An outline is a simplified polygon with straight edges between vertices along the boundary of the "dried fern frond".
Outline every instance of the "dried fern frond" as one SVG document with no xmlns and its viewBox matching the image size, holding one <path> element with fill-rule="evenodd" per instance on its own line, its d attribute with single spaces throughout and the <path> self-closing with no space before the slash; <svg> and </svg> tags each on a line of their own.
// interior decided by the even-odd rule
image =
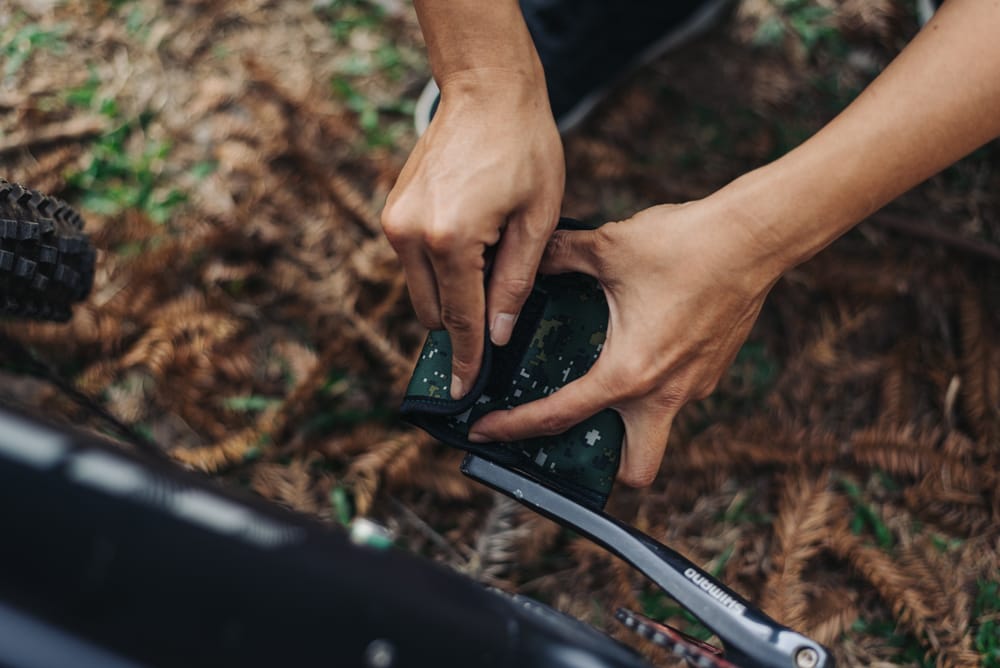
<svg viewBox="0 0 1000 668">
<path fill-rule="evenodd" d="M 393 435 L 380 441 L 371 444 L 366 452 L 354 460 L 348 469 L 343 479 L 343 484 L 350 489 L 353 494 L 357 514 L 363 516 L 369 512 L 376 493 L 381 485 L 382 479 L 389 464 L 406 455 L 407 451 L 416 450 L 429 441 L 429 437 L 422 432 L 412 430 Z"/>
<path fill-rule="evenodd" d="M 576 539 L 569 544 L 569 551 L 576 564 L 573 574 L 578 587 L 591 592 L 601 592 L 607 597 L 612 610 L 618 607 L 624 607 L 635 610 L 640 608 L 636 594 L 635 581 L 637 577 L 631 568 L 620 559 L 611 555 L 602 548 L 584 539 Z"/>
<path fill-rule="evenodd" d="M 804 617 L 799 625 L 793 627 L 819 642 L 829 646 L 834 644 L 852 625 L 860 617 L 857 602 L 858 596 L 856 591 L 841 587 L 836 589 L 826 588 L 813 594 L 805 605 Z"/>
<path fill-rule="evenodd" d="M 365 195 L 342 174 L 334 174 L 328 181 L 329 191 L 340 208 L 351 216 L 357 221 L 371 234 L 377 238 L 382 238 L 381 230 L 382 230 L 378 215 L 371 203 L 369 197 Z"/>
<path fill-rule="evenodd" d="M 828 544 L 832 552 L 850 564 L 855 573 L 869 582 L 901 622 L 908 626 L 929 648 L 936 651 L 942 646 L 939 639 L 940 629 L 937 622 L 947 614 L 945 609 L 947 594 L 937 591 L 927 592 L 918 577 L 903 569 L 898 561 L 879 549 L 865 544 L 861 537 L 854 534 L 841 522 L 831 533 Z"/>
<path fill-rule="evenodd" d="M 522 508 L 517 520 L 526 530 L 519 544 L 519 559 L 524 563 L 536 563 L 554 546 L 562 530 L 560 525 L 529 510 Z"/>
<path fill-rule="evenodd" d="M 903 491 L 903 498 L 907 507 L 918 516 L 948 530 L 964 535 L 978 535 L 1000 520 L 991 509 L 988 499 L 984 497 L 983 490 L 970 490 L 955 486 L 936 471 L 930 473 L 916 485 L 908 487 Z"/>
<path fill-rule="evenodd" d="M 688 444 L 670 451 L 671 456 L 670 465 L 677 468 L 704 471 L 775 467 L 800 467 L 819 466 L 836 462 L 841 449 L 840 439 L 834 434 L 824 429 L 806 428 L 787 423 L 776 423 L 766 420 L 758 420 L 746 425 L 737 433 L 733 433 L 732 429 L 722 426 L 711 428 Z"/>
<path fill-rule="evenodd" d="M 287 465 L 264 463 L 254 467 L 250 479 L 250 486 L 257 493 L 267 498 L 285 505 L 297 511 L 316 515 L 320 514 L 322 506 L 309 470 L 310 464 L 306 458 L 294 460 Z"/>
<path fill-rule="evenodd" d="M 394 475 L 391 480 L 387 479 L 386 484 L 398 489 L 403 486 L 402 480 L 408 480 L 408 485 L 425 491 L 432 497 L 444 502 L 468 502 L 485 491 L 483 487 L 476 484 L 460 472 L 459 465 L 464 454 L 459 451 L 454 451 L 449 455 L 440 455 L 432 456 L 429 449 L 423 449 L 424 458 L 419 465 L 413 467 L 405 476 L 396 472 L 402 469 L 393 469 Z"/>
<path fill-rule="evenodd" d="M 208 473 L 212 473 L 244 461 L 259 445 L 263 436 L 257 428 L 246 428 L 212 445 L 190 449 L 176 448 L 170 452 L 171 457 L 183 464 L 192 468 Z"/>
<path fill-rule="evenodd" d="M 794 628 L 800 627 L 805 623 L 809 605 L 803 591 L 802 576 L 809 562 L 823 550 L 830 526 L 845 513 L 845 503 L 829 490 L 829 476 L 824 475 L 817 479 L 811 479 L 799 472 L 792 472 L 786 479 L 778 518 L 775 524 L 775 545 L 772 557 L 774 568 L 766 586 L 763 608 L 778 620 Z"/>
<path fill-rule="evenodd" d="M 993 326 L 978 288 L 969 287 L 962 296 L 960 303 L 960 314 L 962 349 L 961 365 L 963 371 L 962 394 L 965 413 L 978 438 L 994 443 L 1000 442 L 1000 348 L 996 345 L 1000 334 Z"/>
<path fill-rule="evenodd" d="M 517 562 L 517 547 L 527 529 L 517 521 L 520 505 L 515 501 L 498 493 L 493 493 L 491 507 L 483 521 L 482 526 L 472 546 L 472 552 L 466 564 L 459 569 L 478 580 L 496 584 L 503 582 Z"/>
<path fill-rule="evenodd" d="M 976 466 L 974 447 L 960 434 L 952 434 L 943 438 L 940 431 L 918 431 L 909 427 L 892 428 L 880 427 L 861 430 L 852 435 L 849 460 L 867 467 L 878 468 L 902 478 L 916 479 L 932 473 L 951 486 L 973 492 L 994 489 L 999 475 L 990 466 Z"/>
</svg>

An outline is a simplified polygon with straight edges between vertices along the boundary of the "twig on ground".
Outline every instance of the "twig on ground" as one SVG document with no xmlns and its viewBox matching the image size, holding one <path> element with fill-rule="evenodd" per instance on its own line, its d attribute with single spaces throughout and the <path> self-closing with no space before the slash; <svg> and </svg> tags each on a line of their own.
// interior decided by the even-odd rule
<svg viewBox="0 0 1000 668">
<path fill-rule="evenodd" d="M 402 519 L 413 527 L 441 549 L 448 554 L 450 563 L 454 565 L 463 564 L 467 561 L 449 541 L 400 500 L 391 495 L 387 496 L 395 509 L 402 515 Z"/>
<path fill-rule="evenodd" d="M 104 119 L 97 117 L 77 117 L 64 122 L 49 125 L 34 129 L 23 130 L 12 133 L 0 139 L 0 155 L 27 148 L 73 140 L 77 140 L 99 134 L 107 130 L 107 124 Z"/>
<path fill-rule="evenodd" d="M 967 237 L 955 232 L 930 224 L 917 222 L 901 215 L 889 213 L 880 213 L 868 219 L 871 223 L 911 236 L 939 242 L 961 252 L 1000 262 L 1000 247 L 987 241 Z"/>
<path fill-rule="evenodd" d="M 20 107 L 28 98 L 28 96 L 20 93 L 9 92 L 11 93 L 0 93 L 0 109 L 14 109 Z"/>
</svg>

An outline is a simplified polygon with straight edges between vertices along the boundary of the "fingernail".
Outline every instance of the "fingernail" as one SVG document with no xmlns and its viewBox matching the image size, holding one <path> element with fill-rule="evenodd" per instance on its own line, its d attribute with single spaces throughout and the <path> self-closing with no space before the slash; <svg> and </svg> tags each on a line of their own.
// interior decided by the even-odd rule
<svg viewBox="0 0 1000 668">
<path fill-rule="evenodd" d="M 488 437 L 483 434 L 476 432 L 471 432 L 468 436 L 468 440 L 473 443 L 486 443 L 490 441 Z"/>
<path fill-rule="evenodd" d="M 453 374 L 451 381 L 450 395 L 454 399 L 461 399 L 464 395 L 464 389 L 462 380 L 457 375 Z"/>
<path fill-rule="evenodd" d="M 491 328 L 491 339 L 493 343 L 499 346 L 504 346 L 509 342 L 517 316 L 512 314 L 504 313 L 500 313 L 495 316 Z"/>
</svg>

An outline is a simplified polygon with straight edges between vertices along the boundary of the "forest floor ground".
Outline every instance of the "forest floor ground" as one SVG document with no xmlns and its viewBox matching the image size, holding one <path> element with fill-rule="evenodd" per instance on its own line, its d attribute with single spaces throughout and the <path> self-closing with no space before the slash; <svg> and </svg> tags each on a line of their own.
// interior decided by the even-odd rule
<svg viewBox="0 0 1000 668">
<path fill-rule="evenodd" d="M 610 616 L 620 604 L 704 636 L 672 602 L 611 557 L 580 539 L 463 479 L 456 469 L 460 456 L 401 423 L 395 410 L 424 334 L 413 318 L 399 266 L 379 230 L 379 210 L 415 139 L 410 115 L 429 72 L 412 6 L 399 0 L 321 0 L 313 4 L 254 0 L 4 0 L 0 14 L 0 175 L 64 198 L 82 210 L 99 256 L 94 291 L 68 324 L 3 322 L 0 331 L 183 464 L 335 525 L 365 515 L 387 524 L 399 544 L 487 582 L 535 596 L 632 642 Z M 660 475 L 648 490 L 616 489 L 608 510 L 696 560 L 774 616 L 832 647 L 842 665 L 1000 666 L 1000 151 L 994 143 L 926 182 L 784 277 L 775 287 L 749 340 L 714 395 L 680 413 Z M 652 204 L 696 199 L 795 147 L 848 103 L 919 30 L 911 3 L 892 0 L 742 0 L 711 34 L 635 73 L 567 140 L 566 214 L 588 220 L 618 220 Z M 10 350 L 0 353 L 0 399 L 101 432 L 108 426 L 43 379 L 32 378 Z"/>
</svg>

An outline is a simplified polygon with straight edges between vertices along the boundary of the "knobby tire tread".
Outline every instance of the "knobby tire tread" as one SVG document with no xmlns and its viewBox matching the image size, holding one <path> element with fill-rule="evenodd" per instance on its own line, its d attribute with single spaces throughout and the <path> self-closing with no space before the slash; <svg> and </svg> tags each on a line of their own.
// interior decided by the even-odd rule
<svg viewBox="0 0 1000 668">
<path fill-rule="evenodd" d="M 70 319 L 72 305 L 86 298 L 92 286 L 94 274 L 95 252 L 83 230 L 84 222 L 80 215 L 62 200 L 0 178 L 0 316 L 12 316 L 43 320 L 64 321 Z"/>
</svg>

